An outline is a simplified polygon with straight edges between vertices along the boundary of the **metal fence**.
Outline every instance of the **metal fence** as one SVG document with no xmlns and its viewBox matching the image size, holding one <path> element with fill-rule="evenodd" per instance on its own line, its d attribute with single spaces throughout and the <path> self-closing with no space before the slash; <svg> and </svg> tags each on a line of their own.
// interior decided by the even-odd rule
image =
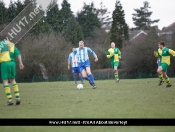
<svg viewBox="0 0 175 132">
<path fill-rule="evenodd" d="M 73 76 L 72 74 L 66 75 L 61 75 L 61 74 L 57 76 L 48 76 L 45 80 L 43 76 L 38 76 L 34 75 L 33 77 L 28 79 L 24 79 L 16 78 L 16 81 L 19 82 L 47 82 L 62 81 L 73 81 Z M 156 78 L 159 76 L 156 74 L 147 74 L 143 73 L 127 74 L 120 74 L 119 72 L 119 78 L 122 79 L 133 79 L 148 78 Z M 93 76 L 94 74 L 94 79 L 97 80 L 103 80 L 110 79 L 114 79 L 114 74 L 113 72 L 109 72 L 103 73 L 99 72 L 101 73 L 94 73 Z M 170 74 L 167 76 L 171 77 L 175 77 L 175 74 Z M 77 80 L 79 80 L 79 78 L 77 75 Z"/>
</svg>

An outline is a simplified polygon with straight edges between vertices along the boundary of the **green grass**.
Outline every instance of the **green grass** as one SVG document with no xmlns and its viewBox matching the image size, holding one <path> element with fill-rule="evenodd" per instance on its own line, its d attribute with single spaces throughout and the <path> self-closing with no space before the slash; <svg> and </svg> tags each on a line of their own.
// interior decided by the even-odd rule
<svg viewBox="0 0 175 132">
<path fill-rule="evenodd" d="M 4 106 L 7 100 L 2 86 L 1 84 L 0 97 L 0 118 L 175 118 L 175 78 L 169 78 L 173 85 L 171 88 L 165 88 L 166 84 L 161 85 L 163 86 L 158 86 L 158 79 L 127 79 L 121 80 L 121 82 L 116 84 L 114 80 L 108 80 L 96 81 L 98 89 L 92 89 L 92 88 L 86 80 L 85 82 L 83 90 L 78 90 L 73 82 L 52 82 L 30 83 L 19 83 L 21 102 L 21 106 Z M 0 132 L 12 131 L 15 132 L 32 132 L 30 131 L 37 132 L 57 131 L 66 132 L 118 132 L 166 132 L 175 132 L 175 127 L 167 127 L 163 126 L 159 127 L 155 126 L 150 127 L 128 126 L 124 127 L 114 126 L 102 126 L 104 127 L 97 126 L 93 127 L 89 126 L 68 126 L 64 127 L 57 126 L 49 127 L 51 126 L 41 127 L 40 126 L 34 127 L 4 127 L 0 127 Z"/>
</svg>

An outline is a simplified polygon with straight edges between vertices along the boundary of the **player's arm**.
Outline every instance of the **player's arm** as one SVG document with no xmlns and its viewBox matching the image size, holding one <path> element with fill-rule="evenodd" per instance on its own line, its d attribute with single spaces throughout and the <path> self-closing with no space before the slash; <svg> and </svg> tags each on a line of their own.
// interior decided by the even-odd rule
<svg viewBox="0 0 175 132">
<path fill-rule="evenodd" d="M 159 58 L 157 58 L 157 65 L 159 61 Z"/>
<path fill-rule="evenodd" d="M 68 61 L 68 70 L 70 70 L 70 65 L 72 58 L 69 54 Z"/>
<path fill-rule="evenodd" d="M 19 66 L 20 69 L 23 69 L 24 67 L 22 60 L 21 54 L 17 47 L 15 45 L 14 50 L 14 55 L 18 58 Z"/>
<path fill-rule="evenodd" d="M 17 56 L 19 63 L 19 68 L 21 69 L 25 68 L 24 67 L 22 60 L 21 54 Z"/>
<path fill-rule="evenodd" d="M 108 50 L 106 53 L 106 57 L 109 58 L 111 57 L 110 52 Z"/>
<path fill-rule="evenodd" d="M 175 57 L 175 51 L 171 49 L 169 49 L 169 54 L 170 54 Z"/>
<path fill-rule="evenodd" d="M 77 54 L 77 50 L 75 49 L 73 52 L 72 60 L 75 64 L 76 62 L 75 55 Z"/>
<path fill-rule="evenodd" d="M 154 51 L 154 55 L 156 58 L 160 56 L 159 55 L 158 51 Z"/>
<path fill-rule="evenodd" d="M 97 57 L 96 53 L 89 48 L 88 47 L 88 51 L 87 49 L 88 53 L 90 53 L 93 57 L 94 55 L 95 61 L 95 62 L 98 61 L 98 57 Z"/>
<path fill-rule="evenodd" d="M 113 52 L 112 54 L 108 48 L 108 51 L 106 53 L 106 57 L 109 58 L 113 57 L 114 56 Z"/>
<path fill-rule="evenodd" d="M 121 59 L 121 51 L 119 49 L 118 54 L 118 58 Z"/>
</svg>

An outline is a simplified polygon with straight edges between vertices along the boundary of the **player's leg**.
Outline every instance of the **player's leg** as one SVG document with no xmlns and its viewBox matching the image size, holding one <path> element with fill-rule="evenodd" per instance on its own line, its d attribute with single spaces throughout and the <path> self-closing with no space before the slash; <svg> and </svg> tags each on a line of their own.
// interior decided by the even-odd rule
<svg viewBox="0 0 175 132">
<path fill-rule="evenodd" d="M 77 74 L 75 70 L 76 70 L 75 67 L 72 67 L 72 72 L 75 85 L 76 83 L 77 85 Z"/>
<path fill-rule="evenodd" d="M 83 82 L 83 78 L 80 72 L 79 71 L 79 67 L 75 67 L 74 69 L 74 73 L 76 73 L 79 77 L 80 80 L 83 85 L 84 83 Z"/>
<path fill-rule="evenodd" d="M 167 72 L 162 73 L 164 74 L 165 82 L 167 83 L 166 88 L 171 87 L 172 86 L 170 82 L 170 80 L 166 73 Z"/>
<path fill-rule="evenodd" d="M 16 64 L 13 62 L 12 61 L 11 68 L 11 75 L 10 79 L 11 77 L 10 81 L 12 85 L 16 99 L 16 105 L 19 105 L 21 101 L 20 100 L 19 88 L 17 84 L 15 79 L 16 77 Z"/>
<path fill-rule="evenodd" d="M 160 78 L 159 84 L 157 85 L 161 86 L 164 82 L 163 75 L 163 70 L 162 66 L 159 66 L 157 70 L 158 77 Z"/>
<path fill-rule="evenodd" d="M 85 69 L 84 68 L 81 72 L 82 77 L 86 80 L 89 81 L 90 84 L 92 85 L 90 78 L 88 77 Z"/>
<path fill-rule="evenodd" d="M 79 74 L 79 78 L 82 84 L 84 84 L 84 81 L 82 76 L 80 72 Z"/>
<path fill-rule="evenodd" d="M 74 72 L 73 77 L 75 84 L 77 84 L 77 74 L 75 73 Z"/>
<path fill-rule="evenodd" d="M 119 81 L 118 73 L 117 66 L 114 66 L 114 74 L 116 82 L 118 83 Z"/>
<path fill-rule="evenodd" d="M 88 75 L 89 79 L 90 78 L 92 85 L 94 89 L 97 88 L 96 84 L 95 83 L 93 74 L 91 72 L 90 65 L 89 61 L 86 61 L 85 68 L 86 66 L 86 71 Z"/>
<path fill-rule="evenodd" d="M 15 79 L 16 77 L 16 66 L 15 62 L 11 62 L 10 67 L 11 71 L 10 69 L 10 76 L 9 74 L 10 82 L 12 85 L 16 99 L 16 105 L 19 105 L 21 101 L 20 102 L 20 98 L 19 89 Z"/>
<path fill-rule="evenodd" d="M 118 69 L 119 62 L 117 61 L 115 62 L 114 63 L 114 69 L 115 79 L 117 83 L 119 82 Z"/>
<path fill-rule="evenodd" d="M 6 105 L 13 105 L 12 96 L 10 87 L 8 83 L 9 74 L 10 70 L 10 67 L 9 62 L 2 62 L 1 65 L 1 76 L 4 88 L 5 93 L 8 100 Z"/>
<path fill-rule="evenodd" d="M 84 62 L 80 62 L 82 63 L 79 63 L 78 70 L 80 74 L 81 72 L 82 77 L 86 80 L 89 81 L 90 84 L 92 85 L 92 84 L 89 77 L 87 75 L 86 70 L 85 72 Z"/>
<path fill-rule="evenodd" d="M 8 80 L 3 80 L 3 84 L 5 93 L 8 100 L 6 105 L 8 106 L 13 105 L 12 96 L 10 87 L 8 83 Z"/>
<path fill-rule="evenodd" d="M 166 86 L 167 88 L 172 86 L 170 82 L 170 80 L 166 73 L 168 66 L 168 64 L 164 63 L 162 65 L 163 70 L 162 74 L 163 72 L 163 77 L 165 78 L 165 82 L 168 84 Z"/>
<path fill-rule="evenodd" d="M 10 81 L 12 85 L 16 99 L 16 105 L 19 105 L 21 101 L 20 100 L 19 88 L 17 84 L 15 79 L 10 79 Z"/>
</svg>

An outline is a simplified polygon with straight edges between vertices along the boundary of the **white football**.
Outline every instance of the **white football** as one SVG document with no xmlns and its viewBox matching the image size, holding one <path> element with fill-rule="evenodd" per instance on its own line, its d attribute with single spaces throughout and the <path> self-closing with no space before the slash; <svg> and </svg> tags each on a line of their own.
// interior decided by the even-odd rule
<svg viewBox="0 0 175 132">
<path fill-rule="evenodd" d="M 77 89 L 83 89 L 83 84 L 78 84 L 77 87 Z"/>
</svg>

